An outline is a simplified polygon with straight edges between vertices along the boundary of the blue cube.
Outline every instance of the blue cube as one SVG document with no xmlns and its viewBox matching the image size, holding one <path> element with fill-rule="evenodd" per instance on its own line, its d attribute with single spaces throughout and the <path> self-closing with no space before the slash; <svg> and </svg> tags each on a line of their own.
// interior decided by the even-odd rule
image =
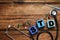
<svg viewBox="0 0 60 40">
<path fill-rule="evenodd" d="M 46 25 L 45 24 L 43 19 L 39 20 L 38 19 L 36 23 L 38 28 L 42 28 Z"/>
<path fill-rule="evenodd" d="M 53 20 L 47 20 L 48 29 L 49 28 L 55 27 L 55 21 Z"/>
<path fill-rule="evenodd" d="M 37 33 L 38 31 L 38 30 L 34 24 L 33 26 L 29 28 L 29 31 L 31 35 L 33 35 Z"/>
</svg>

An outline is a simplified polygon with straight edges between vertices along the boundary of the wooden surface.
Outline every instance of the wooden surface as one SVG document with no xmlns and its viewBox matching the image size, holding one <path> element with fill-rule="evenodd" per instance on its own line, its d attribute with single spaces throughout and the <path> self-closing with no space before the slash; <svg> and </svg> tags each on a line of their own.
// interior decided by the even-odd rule
<svg viewBox="0 0 60 40">
<path fill-rule="evenodd" d="M 26 2 L 60 2 L 60 0 L 0 0 L 0 2 L 11 2 L 15 1 Z"/>
<path fill-rule="evenodd" d="M 21 23 L 22 24 L 23 22 L 30 21 L 31 22 L 31 25 L 35 25 L 36 22 L 36 20 L 39 20 L 39 19 L 44 18 L 45 14 L 49 14 L 50 12 L 50 10 L 54 8 L 49 7 L 43 4 L 22 4 L 22 5 L 21 4 L 0 4 L 0 40 L 11 40 L 5 35 L 5 31 L 8 25 L 13 25 L 13 26 L 16 26 L 16 28 L 18 23 Z M 9 31 L 9 34 L 11 34 L 13 38 L 15 38 L 16 40 L 30 40 L 30 38 L 27 37 L 20 33 L 14 30 L 11 30 Z M 51 40 L 49 35 L 45 33 L 41 35 L 41 37 L 40 38 L 41 40 Z M 53 29 L 53 30 L 48 30 L 48 31 L 50 31 L 53 35 L 54 36 L 54 40 L 56 35 L 56 29 Z M 57 14 L 58 24 L 60 24 L 60 19 L 59 18 L 60 18 L 60 12 L 58 11 L 58 15 Z M 26 31 L 24 27 L 21 27 L 19 29 L 20 29 L 28 34 L 30 33 L 27 30 Z M 60 4 L 51 4 L 51 5 L 54 5 L 60 7 Z M 59 32 L 59 37 L 58 40 L 60 40 L 60 32 Z M 36 39 L 36 35 L 33 36 L 35 40 Z M 59 30 L 60 30 L 60 27 L 59 27 Z M 28 25 L 27 27 L 29 27 Z M 47 28 L 46 28 L 47 31 Z M 60 25 L 59 25 L 60 26 Z M 40 30 L 39 31 L 40 31 Z M 47 39 L 48 38 L 48 39 Z"/>
</svg>

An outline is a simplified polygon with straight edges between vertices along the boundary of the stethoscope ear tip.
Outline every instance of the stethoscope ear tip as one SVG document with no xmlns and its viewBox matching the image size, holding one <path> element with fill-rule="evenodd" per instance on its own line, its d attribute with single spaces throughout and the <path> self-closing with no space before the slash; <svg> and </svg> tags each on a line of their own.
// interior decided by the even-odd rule
<svg viewBox="0 0 60 40">
<path fill-rule="evenodd" d="M 12 25 L 8 25 L 8 28 L 12 27 L 10 26 Z"/>
<path fill-rule="evenodd" d="M 56 16 L 57 14 L 57 10 L 56 9 L 52 9 L 50 12 L 51 17 L 52 16 Z"/>
</svg>

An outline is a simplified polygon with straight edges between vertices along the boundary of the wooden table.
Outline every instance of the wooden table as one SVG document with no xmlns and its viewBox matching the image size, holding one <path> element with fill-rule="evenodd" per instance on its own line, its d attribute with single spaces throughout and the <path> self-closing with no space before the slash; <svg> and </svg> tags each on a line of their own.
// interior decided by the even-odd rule
<svg viewBox="0 0 60 40">
<path fill-rule="evenodd" d="M 31 23 L 31 25 L 35 25 L 37 19 L 38 20 L 42 18 L 44 18 L 45 14 L 49 14 L 51 9 L 54 9 L 43 4 L 36 4 L 38 3 L 32 4 L 12 4 L 14 3 L 10 4 L 11 3 L 8 4 L 0 4 L 0 40 L 11 40 L 5 35 L 5 31 L 8 25 L 12 25 L 17 27 L 17 24 L 20 23 L 22 24 L 23 22 L 30 21 Z M 14 30 L 10 30 L 9 32 L 13 37 L 14 38 L 17 40 L 29 40 L 31 39 L 18 32 Z M 42 34 L 40 38 L 42 39 L 40 40 L 45 40 L 43 39 L 47 40 L 50 40 L 50 36 L 48 34 L 44 33 L 45 34 Z M 56 29 L 51 29 L 53 30 L 47 30 L 50 31 L 53 35 L 55 39 L 56 33 Z M 60 12 L 58 10 L 58 14 L 57 16 L 59 27 L 60 25 L 60 18 L 59 20 L 60 16 Z M 26 30 L 28 29 L 24 29 L 26 28 L 21 26 L 22 27 L 18 28 L 27 33 L 30 33 Z M 49 4 L 52 5 L 59 6 L 60 8 L 60 4 L 56 4 L 52 3 L 53 4 Z M 60 33 L 59 31 L 59 36 L 58 40 L 60 39 Z M 36 39 L 36 35 L 32 36 Z M 60 26 L 59 29 L 60 31 Z M 28 27 L 28 26 L 27 25 L 27 27 Z M 46 27 L 46 29 L 47 29 L 47 28 Z"/>
</svg>

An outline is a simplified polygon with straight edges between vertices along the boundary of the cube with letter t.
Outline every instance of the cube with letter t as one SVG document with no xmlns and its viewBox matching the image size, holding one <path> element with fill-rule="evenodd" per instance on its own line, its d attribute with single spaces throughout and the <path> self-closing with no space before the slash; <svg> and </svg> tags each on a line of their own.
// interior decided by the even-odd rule
<svg viewBox="0 0 60 40">
<path fill-rule="evenodd" d="M 36 25 L 37 23 L 37 26 L 39 29 L 44 27 L 45 25 L 44 20 L 42 18 L 41 20 L 37 20 Z"/>
</svg>

